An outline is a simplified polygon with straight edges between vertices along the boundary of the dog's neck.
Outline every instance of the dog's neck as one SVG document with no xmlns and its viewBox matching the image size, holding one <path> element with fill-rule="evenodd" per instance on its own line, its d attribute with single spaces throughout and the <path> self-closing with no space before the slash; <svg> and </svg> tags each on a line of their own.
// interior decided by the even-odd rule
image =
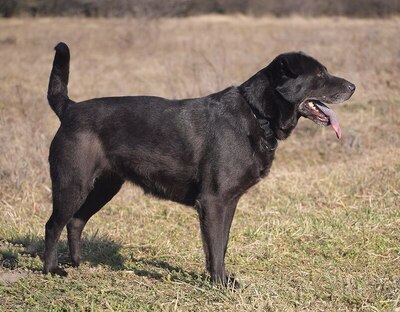
<svg viewBox="0 0 400 312">
<path fill-rule="evenodd" d="M 270 151 L 274 151 L 277 147 L 277 139 L 275 133 L 272 129 L 270 120 L 253 104 L 251 104 L 251 103 L 247 97 L 245 91 L 244 93 L 240 86 L 238 89 L 242 96 L 249 106 L 252 112 L 260 127 L 263 131 L 263 136 L 265 140 L 265 147 Z"/>
<path fill-rule="evenodd" d="M 267 67 L 257 73 L 241 85 L 239 87 L 240 92 L 249 105 L 261 126 L 264 130 L 264 127 L 260 124 L 268 124 L 269 131 L 271 131 L 276 139 L 283 140 L 287 138 L 295 127 L 300 116 L 294 111 L 294 107 L 288 103 L 276 92 L 269 74 L 272 69 Z"/>
</svg>

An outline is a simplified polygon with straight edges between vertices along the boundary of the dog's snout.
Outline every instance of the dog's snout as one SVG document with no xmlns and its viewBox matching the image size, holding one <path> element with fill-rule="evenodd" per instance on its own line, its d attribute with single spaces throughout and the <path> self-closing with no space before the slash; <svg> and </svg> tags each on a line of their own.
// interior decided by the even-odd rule
<svg viewBox="0 0 400 312">
<path fill-rule="evenodd" d="M 349 88 L 351 92 L 354 92 L 356 88 L 356 86 L 352 83 L 349 82 L 348 84 L 348 88 Z"/>
</svg>

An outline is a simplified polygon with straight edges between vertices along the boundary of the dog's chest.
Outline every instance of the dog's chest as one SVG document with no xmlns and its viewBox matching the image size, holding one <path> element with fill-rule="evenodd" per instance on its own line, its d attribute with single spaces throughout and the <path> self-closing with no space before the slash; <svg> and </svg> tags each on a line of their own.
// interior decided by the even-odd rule
<svg viewBox="0 0 400 312">
<path fill-rule="evenodd" d="M 259 162 L 258 168 L 259 176 L 259 178 L 263 178 L 267 176 L 269 172 L 272 165 L 274 159 L 275 151 L 268 151 L 260 154 L 258 162 Z"/>
</svg>

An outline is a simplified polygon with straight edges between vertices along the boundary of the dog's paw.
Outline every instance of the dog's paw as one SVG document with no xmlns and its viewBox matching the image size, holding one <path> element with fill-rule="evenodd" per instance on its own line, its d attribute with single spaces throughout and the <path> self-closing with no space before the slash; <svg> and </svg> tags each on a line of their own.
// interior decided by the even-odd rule
<svg viewBox="0 0 400 312">
<path fill-rule="evenodd" d="M 241 284 L 240 283 L 236 278 L 229 276 L 227 279 L 225 286 L 229 289 L 239 289 L 241 288 Z"/>
<path fill-rule="evenodd" d="M 76 267 L 75 268 L 79 267 L 81 263 L 81 259 L 79 258 L 75 258 L 77 259 L 72 259 L 72 267 Z"/>
<path fill-rule="evenodd" d="M 239 282 L 233 275 L 225 274 L 222 278 L 216 276 L 212 278 L 212 282 L 215 284 L 228 289 L 237 289 L 241 288 L 241 284 Z"/>
<path fill-rule="evenodd" d="M 51 271 L 52 274 L 62 276 L 60 277 L 65 277 L 69 274 L 62 268 L 58 267 Z"/>
<path fill-rule="evenodd" d="M 66 277 L 68 274 L 64 269 L 59 267 L 57 267 L 47 270 L 43 270 L 44 275 L 49 273 L 53 275 L 57 275 L 62 277 Z"/>
</svg>

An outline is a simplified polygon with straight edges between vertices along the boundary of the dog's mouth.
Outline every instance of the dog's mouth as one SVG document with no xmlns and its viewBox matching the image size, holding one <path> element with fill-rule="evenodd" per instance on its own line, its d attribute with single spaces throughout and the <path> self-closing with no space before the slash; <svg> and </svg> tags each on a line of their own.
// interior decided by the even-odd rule
<svg viewBox="0 0 400 312">
<path fill-rule="evenodd" d="M 308 118 L 320 125 L 326 126 L 331 125 L 336 134 L 337 138 L 340 139 L 341 137 L 341 131 L 338 118 L 335 112 L 327 106 L 321 102 L 313 99 L 310 99 L 303 102 L 300 106 L 300 111 L 304 117 Z"/>
</svg>

